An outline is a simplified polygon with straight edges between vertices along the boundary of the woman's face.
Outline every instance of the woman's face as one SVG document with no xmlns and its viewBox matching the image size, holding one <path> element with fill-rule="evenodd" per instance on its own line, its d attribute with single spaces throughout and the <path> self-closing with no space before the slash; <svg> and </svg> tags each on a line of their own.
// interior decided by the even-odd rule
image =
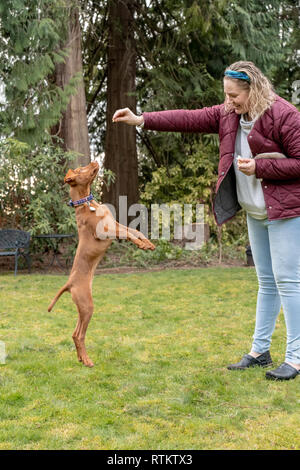
<svg viewBox="0 0 300 470">
<path fill-rule="evenodd" d="M 245 114 L 248 112 L 248 108 L 247 103 L 249 95 L 249 90 L 245 90 L 240 87 L 236 82 L 230 79 L 224 78 L 224 90 L 226 102 L 228 104 L 232 107 L 236 114 Z"/>
</svg>

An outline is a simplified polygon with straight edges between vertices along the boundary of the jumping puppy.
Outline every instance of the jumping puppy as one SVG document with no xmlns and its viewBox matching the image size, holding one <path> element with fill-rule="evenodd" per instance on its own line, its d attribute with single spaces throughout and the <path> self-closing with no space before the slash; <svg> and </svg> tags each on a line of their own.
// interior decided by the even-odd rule
<svg viewBox="0 0 300 470">
<path fill-rule="evenodd" d="M 92 282 L 96 267 L 115 238 L 127 239 L 135 244 L 140 248 L 154 250 L 155 246 L 140 232 L 117 223 L 107 206 L 97 203 L 90 192 L 90 187 L 99 170 L 98 162 L 92 162 L 87 166 L 68 171 L 63 182 L 70 184 L 70 205 L 75 207 L 79 241 L 71 272 L 68 281 L 59 291 L 48 308 L 49 313 L 58 299 L 65 291 L 69 291 L 78 311 L 78 321 L 72 336 L 76 347 L 78 359 L 86 366 L 93 367 L 93 363 L 88 356 L 85 347 L 85 337 L 87 328 L 93 313 Z"/>
</svg>

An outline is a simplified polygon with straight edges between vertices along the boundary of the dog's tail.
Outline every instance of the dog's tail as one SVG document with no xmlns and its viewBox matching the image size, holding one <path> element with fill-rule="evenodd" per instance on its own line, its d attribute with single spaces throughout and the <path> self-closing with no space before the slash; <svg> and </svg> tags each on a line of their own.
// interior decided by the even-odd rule
<svg viewBox="0 0 300 470">
<path fill-rule="evenodd" d="M 48 308 L 48 312 L 50 312 L 54 306 L 57 301 L 60 297 L 65 291 L 69 291 L 70 287 L 68 283 L 67 283 L 59 290 L 57 294 L 52 301 Z"/>
</svg>

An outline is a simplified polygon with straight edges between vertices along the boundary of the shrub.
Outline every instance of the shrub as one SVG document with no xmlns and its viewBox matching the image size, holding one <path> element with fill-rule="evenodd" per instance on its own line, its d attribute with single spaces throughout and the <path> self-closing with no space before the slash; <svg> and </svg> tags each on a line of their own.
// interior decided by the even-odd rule
<svg viewBox="0 0 300 470">
<path fill-rule="evenodd" d="M 231 221 L 221 227 L 217 227 L 215 222 L 212 208 L 215 188 L 217 180 L 218 154 L 218 149 L 214 142 L 210 139 L 204 140 L 194 145 L 193 152 L 185 157 L 184 165 L 177 164 L 168 168 L 164 166 L 159 168 L 152 173 L 152 179 L 145 185 L 145 189 L 141 195 L 141 199 L 148 207 L 155 202 L 159 204 L 204 204 L 204 221 L 209 225 L 212 243 L 219 245 L 220 259 L 222 256 L 222 251 L 233 244 L 235 248 L 239 245 L 247 246 L 247 232 L 245 215 L 242 211 Z"/>
<path fill-rule="evenodd" d="M 65 152 L 60 148 L 48 144 L 40 148 L 33 149 L 23 142 L 11 139 L 0 142 L 0 227 L 6 227 L 17 228 L 30 231 L 32 235 L 57 232 L 66 233 L 73 232 L 76 227 L 74 213 L 71 208 L 67 206 L 68 190 L 63 183 L 63 179 L 69 165 L 75 154 Z"/>
</svg>

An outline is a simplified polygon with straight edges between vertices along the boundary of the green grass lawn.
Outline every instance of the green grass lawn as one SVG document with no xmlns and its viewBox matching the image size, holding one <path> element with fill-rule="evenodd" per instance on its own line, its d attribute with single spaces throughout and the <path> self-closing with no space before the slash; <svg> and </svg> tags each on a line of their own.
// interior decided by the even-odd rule
<svg viewBox="0 0 300 470">
<path fill-rule="evenodd" d="M 300 449 L 299 421 L 300 415 L 300 380 L 281 382 L 266 381 L 264 369 L 256 368 L 246 371 L 228 371 L 225 365 L 240 359 L 250 348 L 254 325 L 257 283 L 254 268 L 205 268 L 192 270 L 173 270 L 149 273 L 95 276 L 93 287 L 95 311 L 87 333 L 86 346 L 95 367 L 90 370 L 78 363 L 71 336 L 77 320 L 76 309 L 68 293 L 63 295 L 51 313 L 46 312 L 49 302 L 66 280 L 66 276 L 38 275 L 0 275 L 0 340 L 5 342 L 8 356 L 5 365 L 0 365 L 0 449 L 211 449 Z M 284 361 L 285 341 L 284 319 L 281 312 L 274 333 L 271 352 L 276 365 Z"/>
</svg>

